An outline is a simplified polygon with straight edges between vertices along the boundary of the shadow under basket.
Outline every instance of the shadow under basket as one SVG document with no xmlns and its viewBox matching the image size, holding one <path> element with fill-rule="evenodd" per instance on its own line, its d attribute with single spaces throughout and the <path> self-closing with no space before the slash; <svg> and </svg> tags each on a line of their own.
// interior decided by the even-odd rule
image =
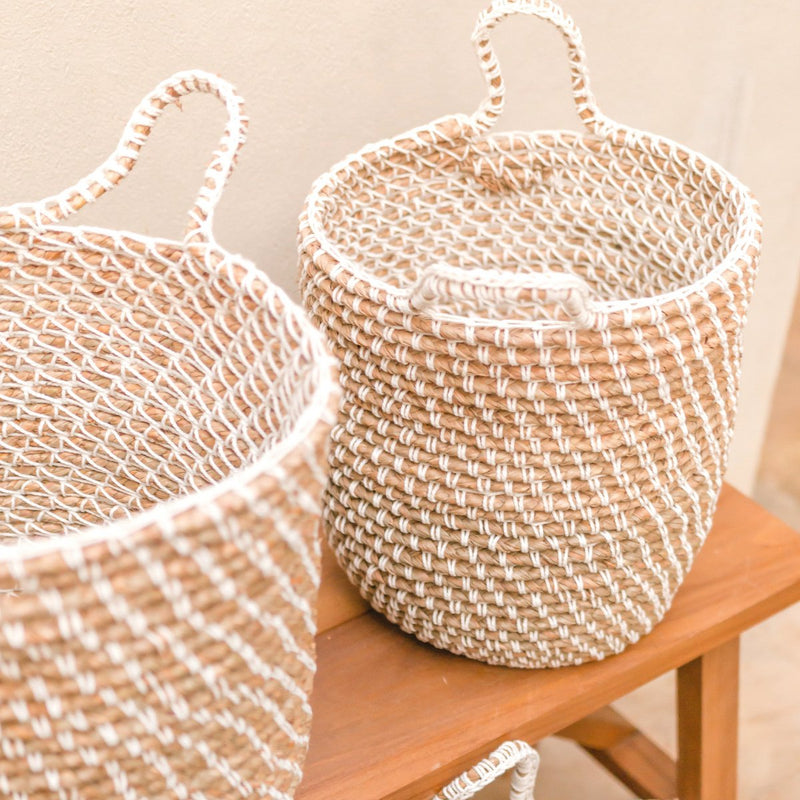
<svg viewBox="0 0 800 800">
<path fill-rule="evenodd" d="M 0 717 L 0 797 L 55 798 L 291 796 L 301 774 L 310 725 L 309 693 L 314 668 L 315 602 L 319 578 L 318 521 L 325 474 L 326 448 L 338 396 L 333 361 L 302 311 L 251 264 L 220 249 L 211 237 L 211 215 L 245 134 L 241 103 L 230 85 L 212 75 L 179 72 L 141 102 L 114 156 L 76 187 L 39 203 L 0 209 Z M 132 167 L 152 124 L 168 105 L 197 90 L 222 99 L 231 117 L 181 241 L 157 240 L 114 231 L 61 226 L 63 218 L 117 183 Z"/>
<path fill-rule="evenodd" d="M 555 667 L 604 658 L 635 642 L 663 617 L 709 530 L 722 483 L 736 410 L 743 328 L 754 284 L 762 230 L 757 205 L 744 185 L 715 163 L 665 138 L 619 125 L 600 113 L 590 89 L 580 35 L 571 19 L 550 0 L 497 0 L 479 19 L 473 38 L 490 95 L 474 116 L 453 115 L 360 150 L 316 181 L 300 221 L 301 289 L 305 306 L 341 363 L 342 405 L 335 430 L 325 512 L 326 532 L 339 562 L 373 607 L 425 642 L 490 663 L 521 667 Z M 520 13 L 548 20 L 568 43 L 574 98 L 586 132 L 488 133 L 502 109 L 505 89 L 488 33 L 504 18 Z"/>
</svg>

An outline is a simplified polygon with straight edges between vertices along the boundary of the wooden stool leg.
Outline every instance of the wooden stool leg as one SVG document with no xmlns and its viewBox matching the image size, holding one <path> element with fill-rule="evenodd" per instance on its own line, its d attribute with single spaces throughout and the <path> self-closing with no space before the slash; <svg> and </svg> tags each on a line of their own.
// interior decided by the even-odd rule
<svg viewBox="0 0 800 800">
<path fill-rule="evenodd" d="M 665 800 L 676 797 L 676 766 L 674 761 L 630 722 L 609 705 L 555 734 L 576 742 L 590 755 L 639 797 L 654 798 Z"/>
<path fill-rule="evenodd" d="M 737 637 L 680 668 L 678 672 L 678 752 L 677 775 L 680 800 L 736 800 L 737 782 L 739 652 L 739 641 Z"/>
</svg>

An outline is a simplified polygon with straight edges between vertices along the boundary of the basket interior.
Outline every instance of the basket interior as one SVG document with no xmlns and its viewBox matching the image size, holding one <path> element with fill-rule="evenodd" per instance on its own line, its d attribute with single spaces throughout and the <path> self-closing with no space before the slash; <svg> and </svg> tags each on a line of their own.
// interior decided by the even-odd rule
<svg viewBox="0 0 800 800">
<path fill-rule="evenodd" d="M 599 301 L 630 301 L 680 289 L 702 278 L 731 250 L 739 234 L 744 197 L 718 169 L 705 165 L 698 156 L 682 153 L 654 139 L 651 149 L 616 146 L 593 137 L 558 132 L 538 134 L 506 134 L 489 136 L 471 144 L 450 141 L 437 145 L 423 144 L 421 138 L 353 161 L 322 191 L 317 219 L 329 241 L 362 272 L 401 289 L 414 283 L 428 264 L 443 263 L 462 268 L 504 269 L 514 273 L 565 272 L 584 278 Z"/>
<path fill-rule="evenodd" d="M 313 357 L 301 341 L 303 333 L 275 290 L 263 282 L 234 280 L 228 267 L 213 270 L 179 250 L 165 247 L 145 253 L 137 242 L 115 243 L 100 235 L 82 234 L 77 247 L 69 246 L 73 234 L 16 234 L 0 238 L 0 542 L 9 543 L 28 537 L 50 536 L 127 517 L 161 502 L 210 485 L 254 461 L 289 433 L 310 401 L 315 386 Z"/>
</svg>

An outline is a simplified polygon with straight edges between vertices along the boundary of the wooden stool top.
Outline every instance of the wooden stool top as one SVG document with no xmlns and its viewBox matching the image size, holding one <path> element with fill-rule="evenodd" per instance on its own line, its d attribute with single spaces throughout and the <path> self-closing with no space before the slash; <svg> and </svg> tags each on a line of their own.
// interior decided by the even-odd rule
<svg viewBox="0 0 800 800">
<path fill-rule="evenodd" d="M 506 738 L 521 738 L 532 742 L 561 730 L 665 672 L 684 665 L 800 599 L 800 535 L 733 488 L 724 487 L 713 530 L 668 614 L 652 633 L 620 655 L 600 662 L 555 670 L 524 671 L 488 666 L 429 647 L 406 635 L 367 608 L 327 554 L 320 600 L 320 633 L 317 638 L 319 666 L 312 701 L 314 716 L 310 750 L 297 800 L 423 800 Z"/>
</svg>

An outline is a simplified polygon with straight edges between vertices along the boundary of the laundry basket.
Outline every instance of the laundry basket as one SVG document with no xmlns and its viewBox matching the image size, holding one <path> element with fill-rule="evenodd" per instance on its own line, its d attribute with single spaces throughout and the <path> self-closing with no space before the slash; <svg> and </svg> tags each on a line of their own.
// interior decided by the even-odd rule
<svg viewBox="0 0 800 800">
<path fill-rule="evenodd" d="M 0 728 L 0 798 L 175 798 L 290 797 L 299 778 L 311 721 L 308 694 L 314 667 L 315 596 L 319 577 L 316 531 L 325 476 L 326 443 L 338 393 L 332 359 L 302 311 L 250 264 L 215 245 L 211 232 L 212 214 L 246 132 L 241 102 L 230 85 L 210 74 L 181 72 L 155 89 L 137 109 L 116 152 L 93 174 L 55 198 L 0 210 Z M 193 210 L 184 241 L 154 239 L 111 230 L 61 225 L 66 216 L 110 189 L 132 168 L 157 116 L 191 92 L 209 92 L 224 102 L 230 118 Z"/>
<path fill-rule="evenodd" d="M 366 599 L 391 620 L 427 643 L 494 664 L 550 668 L 604 658 L 635 642 L 663 617 L 709 531 L 725 469 L 739 385 L 742 332 L 754 283 L 761 231 L 758 207 L 746 188 L 718 165 L 672 141 L 614 123 L 600 112 L 590 89 L 580 36 L 571 19 L 549 0 L 498 0 L 480 16 L 473 38 L 490 95 L 473 116 L 453 115 L 359 151 L 316 181 L 300 220 L 301 289 L 305 306 L 341 362 L 342 403 L 335 431 L 324 517 L 335 556 Z M 488 133 L 503 107 L 504 87 L 488 34 L 501 20 L 519 13 L 552 22 L 567 42 L 574 99 L 586 132 Z"/>
</svg>

